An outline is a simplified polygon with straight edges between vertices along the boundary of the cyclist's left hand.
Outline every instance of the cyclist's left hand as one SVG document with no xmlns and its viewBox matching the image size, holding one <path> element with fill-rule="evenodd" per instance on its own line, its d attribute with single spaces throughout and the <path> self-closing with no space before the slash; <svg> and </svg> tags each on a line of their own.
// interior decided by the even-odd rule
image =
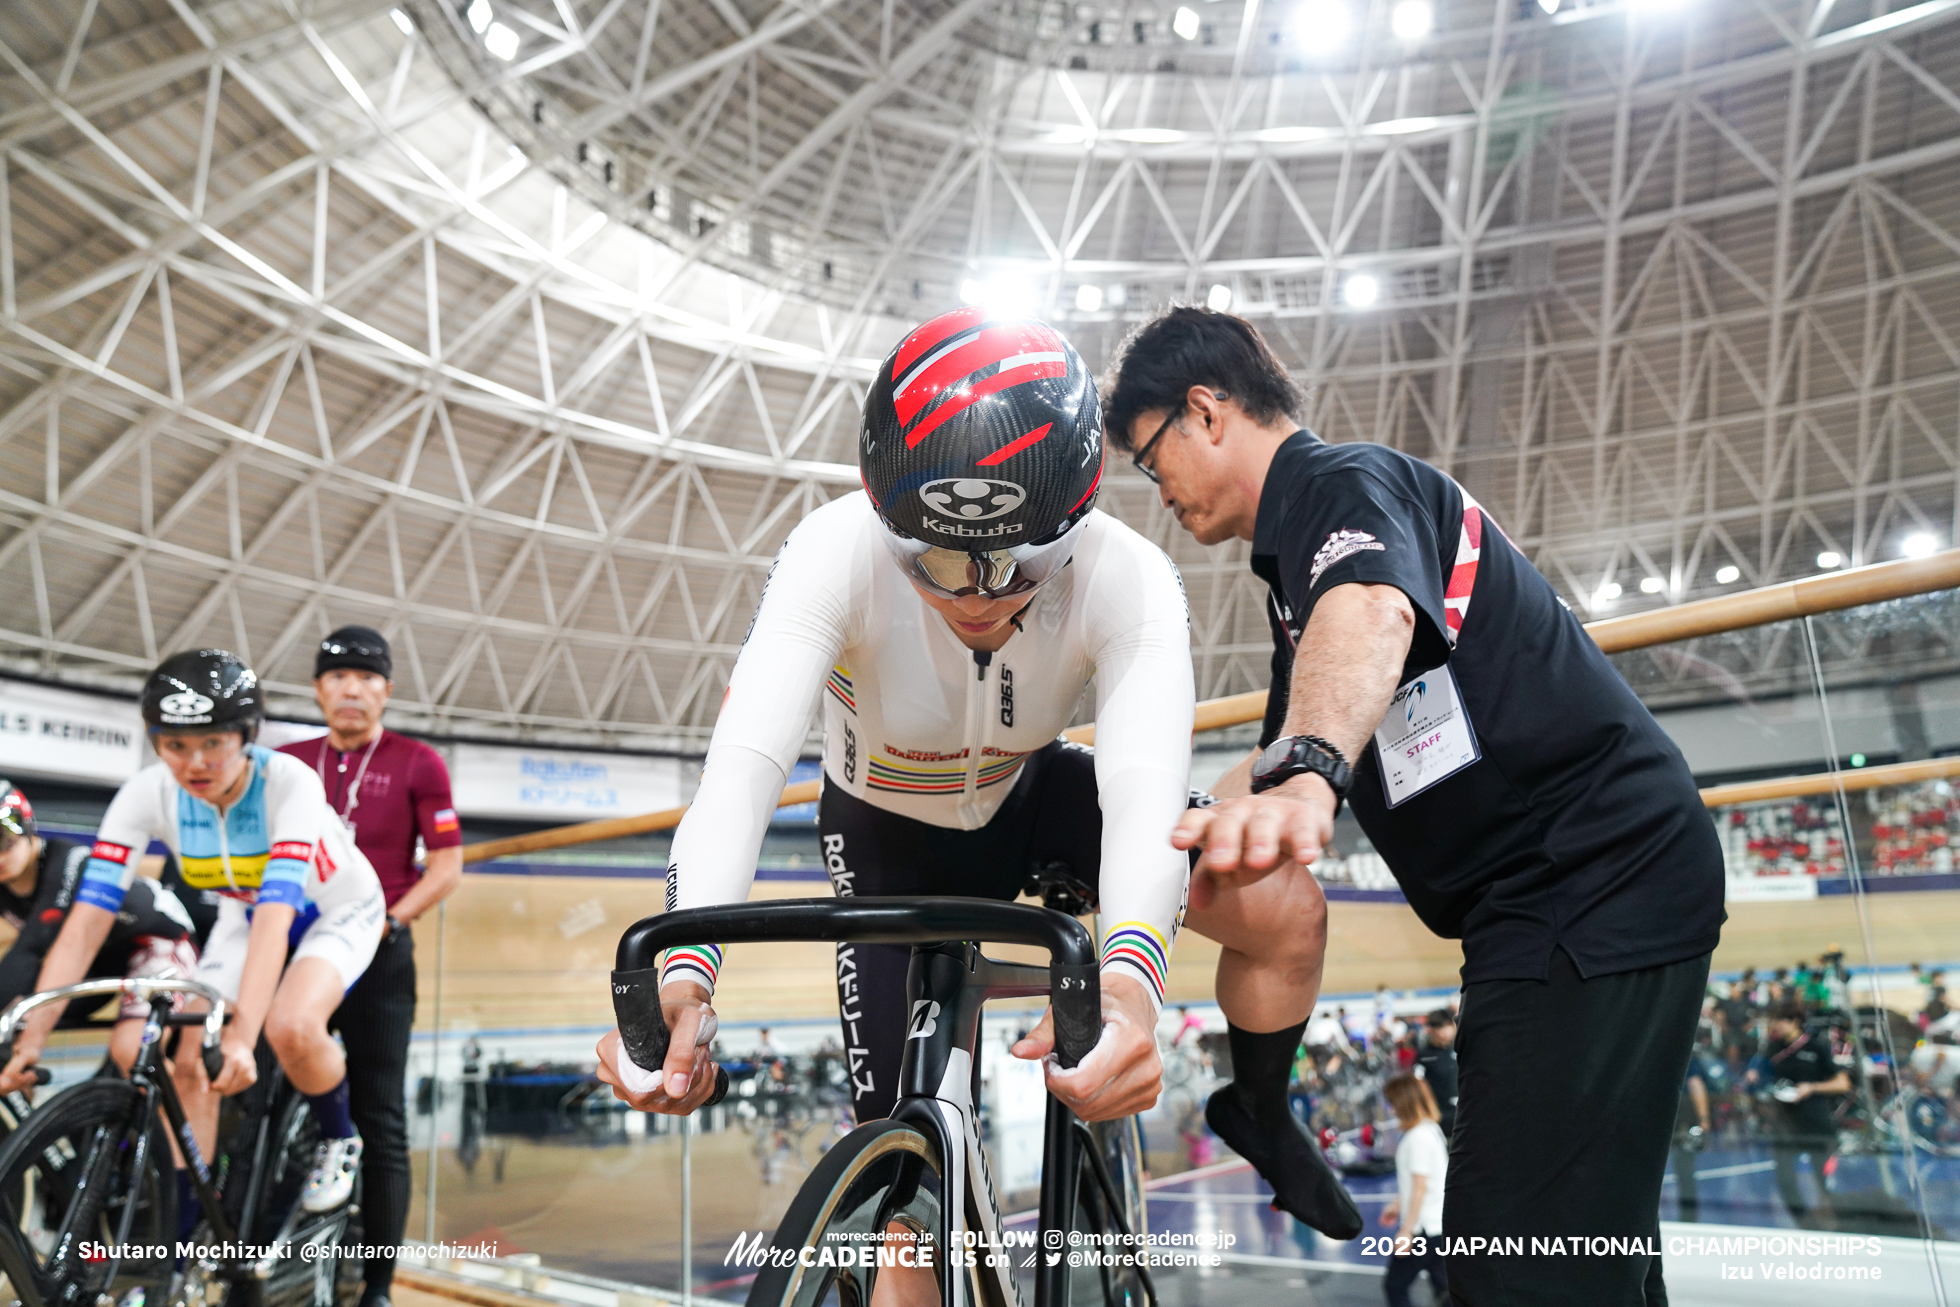
<svg viewBox="0 0 1960 1307">
<path fill-rule="evenodd" d="M 258 1078 L 257 1062 L 254 1051 L 254 1041 L 246 1041 L 227 1032 L 220 1045 L 224 1061 L 219 1075 L 211 1085 L 219 1095 L 228 1097 L 252 1086 Z"/>
<path fill-rule="evenodd" d="M 37 1083 L 34 1072 L 41 1050 L 37 1047 L 31 1049 L 17 1044 L 12 1058 L 0 1074 L 0 1095 L 19 1091 L 30 1091 Z"/>
<path fill-rule="evenodd" d="M 1150 1001 L 1141 983 L 1126 976 L 1105 974 L 1102 979 L 1103 1027 L 1097 1044 L 1077 1067 L 1065 1070 L 1051 1062 L 1044 1069 L 1048 1090 L 1085 1121 L 1113 1120 L 1146 1110 L 1156 1103 L 1162 1086 L 1162 1064 L 1155 1037 L 1155 1020 Z M 1045 1058 L 1054 1050 L 1053 1010 L 1044 1013 L 1041 1023 L 1010 1050 L 1017 1057 L 1028 1060 Z"/>
</svg>

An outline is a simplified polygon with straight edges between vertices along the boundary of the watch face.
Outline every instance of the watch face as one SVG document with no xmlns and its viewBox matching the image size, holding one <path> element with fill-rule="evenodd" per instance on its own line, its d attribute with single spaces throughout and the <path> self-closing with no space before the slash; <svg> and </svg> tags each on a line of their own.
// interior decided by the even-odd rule
<svg viewBox="0 0 1960 1307">
<path fill-rule="evenodd" d="M 1284 763 L 1288 758 L 1293 741 L 1292 737 L 1283 737 L 1275 741 L 1264 750 L 1253 766 L 1253 775 L 1264 775 Z"/>
</svg>

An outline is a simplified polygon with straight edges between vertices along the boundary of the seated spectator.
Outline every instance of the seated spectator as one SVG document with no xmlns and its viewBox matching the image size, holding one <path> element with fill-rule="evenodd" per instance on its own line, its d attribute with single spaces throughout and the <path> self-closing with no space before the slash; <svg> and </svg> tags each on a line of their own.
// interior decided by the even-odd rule
<svg viewBox="0 0 1960 1307">
<path fill-rule="evenodd" d="M 1960 1047 L 1951 1034 L 1943 1033 L 1917 1045 L 1910 1056 L 1909 1066 L 1919 1087 L 1925 1091 L 1946 1099 L 1955 1095 L 1956 1080 L 1960 1080 Z"/>
</svg>

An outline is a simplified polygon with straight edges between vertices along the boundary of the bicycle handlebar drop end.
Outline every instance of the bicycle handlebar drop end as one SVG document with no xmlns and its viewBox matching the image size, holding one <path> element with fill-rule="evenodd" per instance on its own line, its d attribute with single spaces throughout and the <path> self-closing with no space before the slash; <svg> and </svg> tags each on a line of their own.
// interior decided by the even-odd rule
<svg viewBox="0 0 1960 1307">
<path fill-rule="evenodd" d="M 659 1071 L 664 1064 L 670 1043 L 670 1034 L 660 1007 L 659 992 L 660 969 L 656 967 L 635 971 L 614 971 L 611 978 L 616 1020 L 621 1033 L 623 1052 L 642 1070 Z M 728 1094 L 731 1082 L 725 1069 L 716 1064 L 717 1086 L 701 1107 L 710 1107 L 720 1103 Z"/>
<path fill-rule="evenodd" d="M 661 1009 L 659 995 L 660 967 L 630 971 L 614 971 L 611 976 L 613 1004 L 625 1054 L 644 1070 L 657 1071 L 663 1066 L 671 1039 Z"/>
<path fill-rule="evenodd" d="M 1101 1035 L 1100 979 L 1099 967 L 1096 963 L 1072 964 L 1059 962 L 1051 963 L 1051 1008 L 1053 1012 L 1057 1061 L 1065 1069 L 1075 1068 L 1093 1049 Z"/>
</svg>

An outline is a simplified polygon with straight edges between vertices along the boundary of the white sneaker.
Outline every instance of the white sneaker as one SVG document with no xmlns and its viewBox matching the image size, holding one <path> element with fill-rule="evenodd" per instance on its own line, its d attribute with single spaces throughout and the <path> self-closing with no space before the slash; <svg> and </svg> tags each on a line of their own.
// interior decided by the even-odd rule
<svg viewBox="0 0 1960 1307">
<path fill-rule="evenodd" d="M 304 1190 L 301 1202 L 302 1209 L 311 1215 L 327 1212 L 346 1204 L 351 1197 L 363 1150 L 363 1141 L 357 1137 L 323 1140 L 317 1146 L 315 1161 Z"/>
</svg>

